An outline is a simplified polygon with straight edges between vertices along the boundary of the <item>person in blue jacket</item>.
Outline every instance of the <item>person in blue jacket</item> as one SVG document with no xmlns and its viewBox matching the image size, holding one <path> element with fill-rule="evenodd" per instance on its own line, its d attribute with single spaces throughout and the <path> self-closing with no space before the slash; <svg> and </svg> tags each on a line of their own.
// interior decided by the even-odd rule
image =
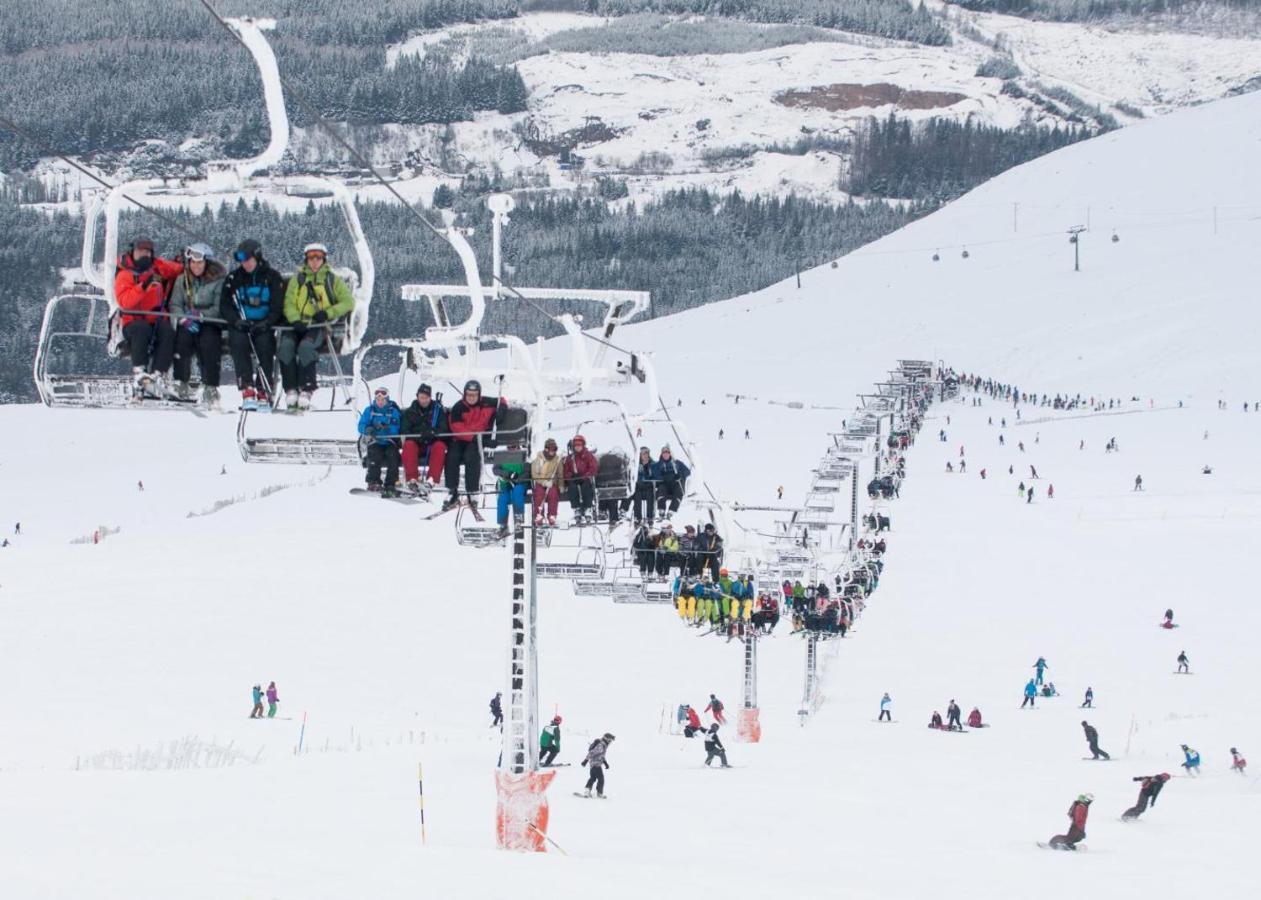
<svg viewBox="0 0 1261 900">
<path fill-rule="evenodd" d="M 671 513 L 677 512 L 685 492 L 686 479 L 690 476 L 690 469 L 682 462 L 673 458 L 671 447 L 667 445 L 662 447 L 659 457 L 652 470 L 652 476 L 657 483 L 657 504 L 659 516 L 666 516 L 667 503 Z"/>
<path fill-rule="evenodd" d="M 1036 684 L 1040 686 L 1043 682 L 1044 672 L 1049 667 L 1044 657 L 1039 656 L 1033 667 L 1036 669 Z"/>
<path fill-rule="evenodd" d="M 1181 767 L 1187 770 L 1187 775 L 1198 775 L 1200 771 L 1200 763 L 1201 761 L 1199 752 L 1185 744 L 1181 744 L 1181 750 L 1184 752 L 1185 760 Z"/>
<path fill-rule="evenodd" d="M 366 476 L 367 486 L 370 491 L 380 491 L 385 498 L 398 496 L 397 488 L 400 460 L 398 437 L 401 432 L 401 410 L 389 397 L 389 391 L 384 387 L 379 387 L 375 390 L 372 404 L 362 412 L 358 425 L 359 434 L 369 439 L 366 455 Z M 384 465 L 386 469 L 384 486 L 381 479 L 381 470 Z"/>
<path fill-rule="evenodd" d="M 1035 701 L 1037 694 L 1037 687 L 1034 678 L 1030 678 L 1024 689 L 1024 699 L 1021 706 L 1022 710 L 1027 705 L 1031 707 L 1035 707 Z"/>
<path fill-rule="evenodd" d="M 650 450 L 647 446 L 639 448 L 636 483 L 632 498 L 622 502 L 622 510 L 627 511 L 633 501 L 633 517 L 636 527 L 645 522 L 652 526 L 656 501 L 655 497 L 657 480 L 656 475 L 656 462 L 652 459 Z"/>
</svg>

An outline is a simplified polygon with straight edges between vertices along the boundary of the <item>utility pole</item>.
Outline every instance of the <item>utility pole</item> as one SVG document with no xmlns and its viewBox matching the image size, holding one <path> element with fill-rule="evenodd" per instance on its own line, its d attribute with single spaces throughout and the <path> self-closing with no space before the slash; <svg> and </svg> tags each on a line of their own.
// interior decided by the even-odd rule
<svg viewBox="0 0 1261 900">
<path fill-rule="evenodd" d="M 1068 230 L 1069 238 L 1069 242 L 1074 246 L 1074 272 L 1080 272 L 1080 234 L 1087 230 L 1087 226 L 1073 226 Z"/>
</svg>

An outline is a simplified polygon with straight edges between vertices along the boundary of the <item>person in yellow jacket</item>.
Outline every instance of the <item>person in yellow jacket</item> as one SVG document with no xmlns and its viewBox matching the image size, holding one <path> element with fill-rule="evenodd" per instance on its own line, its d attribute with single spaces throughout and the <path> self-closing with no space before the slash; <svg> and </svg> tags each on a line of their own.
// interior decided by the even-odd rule
<svg viewBox="0 0 1261 900">
<path fill-rule="evenodd" d="M 320 348 L 328 342 L 328 328 L 350 314 L 354 308 L 354 296 L 347 284 L 332 271 L 327 262 L 327 248 L 322 243 L 312 243 L 305 246 L 303 265 L 288 282 L 284 300 L 284 319 L 290 329 L 283 332 L 277 350 L 288 409 L 308 409 L 316 386 L 316 368 Z"/>
</svg>

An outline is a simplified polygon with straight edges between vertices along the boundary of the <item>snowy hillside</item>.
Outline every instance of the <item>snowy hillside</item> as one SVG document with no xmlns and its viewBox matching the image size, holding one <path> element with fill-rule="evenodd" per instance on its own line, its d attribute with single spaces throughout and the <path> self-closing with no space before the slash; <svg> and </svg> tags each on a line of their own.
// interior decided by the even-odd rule
<svg viewBox="0 0 1261 900">
<path fill-rule="evenodd" d="M 618 343 L 652 351 L 667 406 L 688 425 L 719 497 L 749 503 L 800 499 L 838 421 L 899 358 L 938 359 L 1036 391 L 1120 398 L 1114 413 L 1086 416 L 967 399 L 935 406 L 908 463 L 880 586 L 851 637 L 824 644 L 824 704 L 800 725 L 804 644 L 783 625 L 760 646 L 761 744 L 727 743 L 734 770 L 706 771 L 699 742 L 660 733 L 663 709 L 741 695 L 741 645 L 697 636 L 667 607 L 575 599 L 564 582 L 547 585 L 539 615 L 542 710 L 564 715 L 565 735 L 548 833 L 569 855 L 523 856 L 493 850 L 495 734 L 485 704 L 503 684 L 511 566 L 504 550 L 456 548 L 450 521 L 420 522 L 415 508 L 347 496 L 361 473 L 241 465 L 231 417 L 0 407 L 0 507 L 11 546 L 0 550 L 0 847 L 6 898 L 274 898 L 579 896 L 878 897 L 1251 896 L 1247 854 L 1260 834 L 1255 780 L 1228 772 L 1230 745 L 1261 758 L 1261 733 L 1248 681 L 1261 614 L 1248 598 L 1261 504 L 1261 413 L 1240 409 L 1261 399 L 1254 249 L 1261 238 L 1261 95 L 1250 95 L 1148 121 L 1017 168 L 912 226 L 795 282 L 620 332 Z M 1178 769 L 1181 742 L 1204 755 L 1200 780 L 1176 777 L 1140 823 L 1116 821 L 1138 792 L 1131 777 Z M 582 749 L 604 730 L 614 732 L 607 803 L 580 800 Z M 1044 853 L 1033 844 L 1065 829 L 1068 804 L 1084 790 L 1095 794 L 1084 855 Z M 992 727 L 956 735 L 922 727 L 951 699 L 982 710 Z M 1041 654 L 1063 696 L 1020 711 L 1020 690 Z M 1087 715 L 1116 764 L 1083 761 L 1080 694 L 1090 686 L 1098 708 Z M 280 720 L 248 721 L 250 685 L 277 681 Z M 428 845 L 420 846 L 416 765 L 423 762 Z M 1031 464 L 1041 473 L 1033 504 L 1016 496 Z M 874 723 L 882 692 L 892 693 L 895 725 Z M 1078 273 L 1065 230 L 1085 223 Z M 673 437 L 651 422 L 643 438 L 654 449 Z M 121 529 L 98 544 L 72 542 L 104 526 Z M 1174 675 L 1177 652 L 1186 649 L 1194 675 Z M 1178 631 L 1156 627 L 1166 606 L 1176 610 Z M 945 474 L 964 447 L 968 474 Z"/>
</svg>

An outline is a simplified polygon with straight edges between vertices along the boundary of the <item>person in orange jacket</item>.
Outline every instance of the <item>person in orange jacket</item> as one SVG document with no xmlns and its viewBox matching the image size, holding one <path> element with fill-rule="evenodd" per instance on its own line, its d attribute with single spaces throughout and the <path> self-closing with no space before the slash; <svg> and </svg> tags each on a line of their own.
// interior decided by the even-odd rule
<svg viewBox="0 0 1261 900">
<path fill-rule="evenodd" d="M 174 356 L 175 334 L 169 316 L 164 315 L 171 282 L 183 272 L 183 264 L 156 257 L 154 241 L 144 236 L 134 240 L 127 251 L 119 259 L 114 287 L 115 299 L 121 312 L 122 330 L 130 352 L 137 396 L 159 397 L 163 392 L 162 378 L 171 366 Z"/>
</svg>

